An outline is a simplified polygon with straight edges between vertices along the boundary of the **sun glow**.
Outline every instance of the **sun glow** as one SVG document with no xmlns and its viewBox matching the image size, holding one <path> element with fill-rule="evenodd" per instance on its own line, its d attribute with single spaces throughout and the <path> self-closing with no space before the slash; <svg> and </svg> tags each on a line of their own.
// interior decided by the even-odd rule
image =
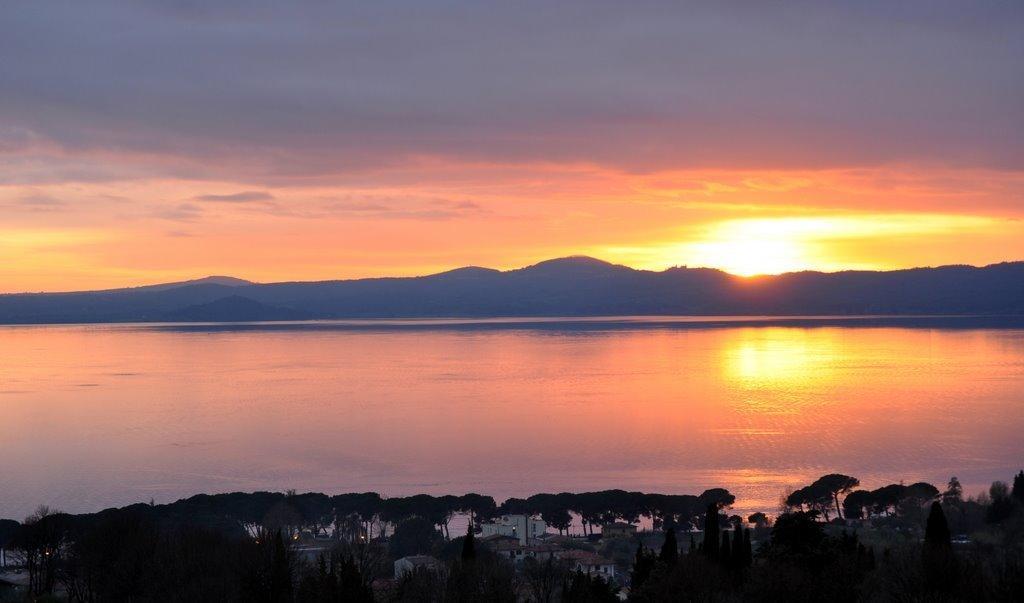
<svg viewBox="0 0 1024 603">
<path fill-rule="evenodd" d="M 715 266 L 738 276 L 750 276 L 762 274 L 774 274 L 821 267 L 826 261 L 817 240 L 850 236 L 860 230 L 863 225 L 851 223 L 847 220 L 827 218 L 783 218 L 779 219 L 759 219 L 724 221 L 711 228 L 705 240 L 690 244 L 688 251 L 688 262 L 697 265 Z"/>
<path fill-rule="evenodd" d="M 751 276 L 763 274 L 774 274 L 799 270 L 808 267 L 811 262 L 804 244 L 796 241 L 766 238 L 755 238 L 743 240 L 723 240 L 694 244 L 693 249 L 693 262 L 699 265 L 713 265 L 738 276 Z"/>
<path fill-rule="evenodd" d="M 619 247 L 602 250 L 615 259 L 633 266 L 657 270 L 676 265 L 717 268 L 739 276 L 750 276 L 807 270 L 834 271 L 848 269 L 889 269 L 895 267 L 892 261 L 873 251 L 898 240 L 924 241 L 931 237 L 955 233 L 990 232 L 998 230 L 998 221 L 987 217 L 935 214 L 879 214 L 740 219 L 712 222 L 682 235 L 690 242 L 655 245 L 648 247 Z"/>
</svg>

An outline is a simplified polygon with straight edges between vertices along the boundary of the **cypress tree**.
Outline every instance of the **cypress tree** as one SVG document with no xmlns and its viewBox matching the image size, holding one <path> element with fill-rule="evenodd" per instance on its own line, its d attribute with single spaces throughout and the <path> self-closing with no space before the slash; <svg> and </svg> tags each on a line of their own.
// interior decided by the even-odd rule
<svg viewBox="0 0 1024 603">
<path fill-rule="evenodd" d="M 631 583 L 634 590 L 638 589 L 647 579 L 651 573 L 657 560 L 653 552 L 645 547 L 641 544 L 637 550 L 631 574 Z"/>
<path fill-rule="evenodd" d="M 330 600 L 358 603 L 373 603 L 374 599 L 372 590 L 364 580 L 352 556 L 348 556 L 341 561 L 338 573 L 338 595 Z"/>
<path fill-rule="evenodd" d="M 743 537 L 743 546 L 744 550 L 743 559 L 743 566 L 748 567 L 752 566 L 752 551 L 751 530 L 748 528 L 744 530 Z"/>
<path fill-rule="evenodd" d="M 925 546 L 930 549 L 943 550 L 951 548 L 951 537 L 947 521 L 940 503 L 936 501 L 933 502 L 927 519 L 925 535 Z"/>
<path fill-rule="evenodd" d="M 936 500 L 931 507 L 926 524 L 925 539 L 922 556 L 925 586 L 929 591 L 940 592 L 950 592 L 955 588 L 957 580 L 957 563 L 952 551 L 949 528 L 941 506 Z"/>
<path fill-rule="evenodd" d="M 726 565 L 730 565 L 732 561 L 730 538 L 728 531 L 723 531 L 722 535 L 720 551 L 720 561 Z"/>
<path fill-rule="evenodd" d="M 665 539 L 658 559 L 671 565 L 675 564 L 678 560 L 678 547 L 674 525 L 666 531 Z"/>
<path fill-rule="evenodd" d="M 286 601 L 291 599 L 292 593 L 292 580 L 293 576 L 291 558 L 280 529 L 275 532 L 272 541 L 270 554 L 269 595 L 273 601 Z"/>
<path fill-rule="evenodd" d="M 731 563 L 733 567 L 740 568 L 744 567 L 745 549 L 743 543 L 743 530 L 737 526 L 734 530 L 733 534 L 732 549 L 732 556 Z"/>
<path fill-rule="evenodd" d="M 1024 470 L 1021 470 L 1014 478 L 1012 490 L 1012 497 L 1018 500 L 1019 502 L 1024 503 Z"/>
<path fill-rule="evenodd" d="M 472 522 L 470 522 L 467 528 L 467 533 L 463 541 L 461 556 L 462 560 L 467 561 L 475 559 L 475 539 Z"/>
<path fill-rule="evenodd" d="M 717 504 L 712 503 L 708 507 L 705 516 L 704 529 L 703 550 L 706 557 L 710 559 L 719 559 L 719 516 Z"/>
</svg>

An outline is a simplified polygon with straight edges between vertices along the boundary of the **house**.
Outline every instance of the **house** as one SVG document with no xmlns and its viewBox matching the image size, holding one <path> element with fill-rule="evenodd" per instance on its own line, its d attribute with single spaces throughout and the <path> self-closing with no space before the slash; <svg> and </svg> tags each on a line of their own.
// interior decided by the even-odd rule
<svg viewBox="0 0 1024 603">
<path fill-rule="evenodd" d="M 574 571 L 580 571 L 589 575 L 595 576 L 599 576 L 608 581 L 614 580 L 615 576 L 615 563 L 593 552 L 581 550 L 568 550 L 558 556 L 569 563 L 569 567 Z"/>
<path fill-rule="evenodd" d="M 481 535 L 485 537 L 497 535 L 516 537 L 521 544 L 525 545 L 545 534 L 547 530 L 547 524 L 542 520 L 525 515 L 504 515 L 492 522 L 481 524 Z"/>
<path fill-rule="evenodd" d="M 401 558 L 394 562 L 394 577 L 397 581 L 407 574 L 419 568 L 425 568 L 432 571 L 439 571 L 442 567 L 442 563 L 437 559 L 431 556 L 423 555 L 414 555 Z"/>
<path fill-rule="evenodd" d="M 477 537 L 476 541 L 481 544 L 486 546 L 494 551 L 499 546 L 506 546 L 507 543 L 518 545 L 519 541 L 517 537 L 498 534 L 493 534 L 488 536 L 483 536 Z"/>
<path fill-rule="evenodd" d="M 558 557 L 565 550 L 560 546 L 548 543 L 520 544 L 517 539 L 502 537 L 498 539 L 486 541 L 486 546 L 497 555 L 516 563 L 522 562 L 525 558 L 533 558 L 543 562 L 549 559 Z"/>
<path fill-rule="evenodd" d="M 601 527 L 601 533 L 603 538 L 631 538 L 635 536 L 637 532 L 637 527 L 633 524 L 621 522 L 616 522 L 614 523 L 606 524 Z"/>
</svg>

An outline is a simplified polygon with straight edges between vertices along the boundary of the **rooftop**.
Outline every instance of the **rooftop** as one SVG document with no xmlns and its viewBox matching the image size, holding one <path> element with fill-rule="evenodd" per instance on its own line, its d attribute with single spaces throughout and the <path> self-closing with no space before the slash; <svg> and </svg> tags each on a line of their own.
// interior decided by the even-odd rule
<svg viewBox="0 0 1024 603">
<path fill-rule="evenodd" d="M 399 559 L 396 561 L 401 561 L 405 560 L 414 565 L 435 564 L 439 562 L 436 558 L 431 556 L 425 555 L 411 555 Z"/>
<path fill-rule="evenodd" d="M 614 565 L 614 562 L 594 552 L 581 550 L 568 550 L 560 557 L 563 559 L 577 562 L 583 565 L 597 566 L 600 565 Z"/>
</svg>

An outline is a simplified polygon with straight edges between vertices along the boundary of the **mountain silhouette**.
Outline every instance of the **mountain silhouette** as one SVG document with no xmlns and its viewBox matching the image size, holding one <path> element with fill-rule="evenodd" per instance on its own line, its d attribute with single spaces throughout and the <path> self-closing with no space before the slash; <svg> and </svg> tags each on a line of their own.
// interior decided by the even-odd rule
<svg viewBox="0 0 1024 603">
<path fill-rule="evenodd" d="M 281 308 L 264 304 L 249 298 L 237 295 L 232 295 L 208 303 L 189 306 L 166 314 L 165 321 L 216 322 L 300 320 L 312 318 L 304 312 L 287 308 Z"/>
<path fill-rule="evenodd" d="M 193 285 L 211 284 L 236 287 L 254 284 L 250 281 L 228 276 L 220 276 L 214 275 L 192 280 L 163 284 L 153 285 L 136 288 L 137 289 L 162 290 Z"/>
<path fill-rule="evenodd" d="M 950 266 L 889 271 L 802 272 L 745 278 L 712 269 L 679 267 L 657 272 L 638 270 L 588 257 L 570 257 L 546 261 L 519 269 L 503 271 L 471 266 L 420 277 L 384 278 L 310 282 L 253 283 L 229 277 L 213 277 L 164 285 L 100 291 L 0 295 L 0 323 L 49 323 L 187 320 L 202 321 L 227 321 L 361 318 L 604 316 L 629 315 L 752 315 L 775 316 L 816 315 L 1024 315 L 1024 262 L 1001 263 L 983 267 Z"/>
</svg>

